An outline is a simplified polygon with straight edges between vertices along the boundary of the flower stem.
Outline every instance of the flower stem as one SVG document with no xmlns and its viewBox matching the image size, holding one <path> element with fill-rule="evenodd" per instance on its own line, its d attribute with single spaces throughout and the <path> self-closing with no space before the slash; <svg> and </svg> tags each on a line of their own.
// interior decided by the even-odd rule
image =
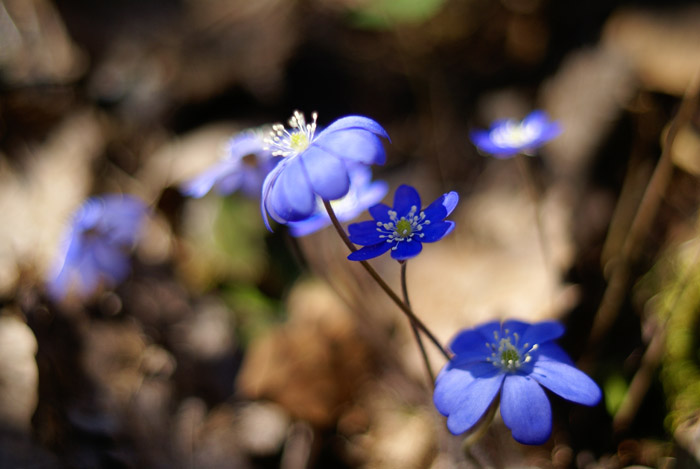
<svg viewBox="0 0 700 469">
<path fill-rule="evenodd" d="M 524 181 L 532 202 L 534 210 L 535 220 L 537 231 L 545 268 L 547 272 L 554 272 L 551 254 L 547 240 L 544 225 L 542 219 L 542 195 L 538 189 L 534 176 L 527 160 L 528 157 L 522 154 L 517 154 L 515 159 Z"/>
<path fill-rule="evenodd" d="M 440 343 L 434 335 L 414 313 L 408 305 L 404 303 L 370 264 L 366 261 L 359 261 L 362 266 L 389 297 L 401 310 L 415 326 L 425 334 L 429 339 L 440 351 L 447 360 L 451 359 L 451 355 Z M 345 244 L 352 253 L 358 250 L 348 237 L 337 218 L 329 201 L 323 200 L 324 206 L 331 220 L 334 227 Z"/>
<path fill-rule="evenodd" d="M 429 387 L 433 389 L 435 382 L 435 376 L 417 326 L 411 321 L 409 321 L 413 334 L 421 353 L 422 358 L 424 362 L 428 377 Z M 411 307 L 408 295 L 406 275 L 407 265 L 408 261 L 401 261 L 401 285 L 404 302 L 409 308 Z"/>
</svg>

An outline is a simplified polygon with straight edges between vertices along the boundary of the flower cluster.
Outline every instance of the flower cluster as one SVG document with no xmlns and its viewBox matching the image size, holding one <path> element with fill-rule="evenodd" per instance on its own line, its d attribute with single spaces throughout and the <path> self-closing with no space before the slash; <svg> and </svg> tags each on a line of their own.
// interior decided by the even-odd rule
<svg viewBox="0 0 700 469">
<path fill-rule="evenodd" d="M 48 277 L 48 292 L 53 299 L 64 299 L 73 289 L 81 298 L 92 294 L 102 282 L 112 287 L 125 278 L 130 270 L 128 250 L 135 242 L 148 209 L 143 201 L 133 196 L 112 194 L 87 199 L 73 215 L 71 224 L 67 229 L 58 255 Z"/>
<path fill-rule="evenodd" d="M 227 158 L 185 185 L 182 191 L 198 198 L 214 188 L 223 195 L 239 189 L 249 195 L 259 194 L 263 221 L 270 229 L 268 218 L 287 225 L 294 236 L 304 236 L 330 224 L 327 203 L 340 221 L 351 220 L 367 208 L 373 219 L 352 224 L 348 228 L 350 242 L 362 246 L 347 257 L 354 261 L 363 261 L 390 252 L 393 259 L 403 262 L 418 255 L 424 244 L 439 241 L 453 231 L 455 223 L 447 219 L 457 206 L 460 196 L 455 192 L 447 192 L 423 209 L 419 193 L 412 186 L 400 185 L 395 192 L 392 207 L 380 203 L 389 188 L 383 181 L 372 182 L 369 165 L 384 163 L 386 157 L 382 139 L 389 139 L 386 131 L 374 120 L 361 116 L 344 116 L 317 133 L 317 114 L 308 123 L 303 114 L 296 110 L 287 125 L 275 124 L 267 138 L 256 132 L 246 132 L 231 140 Z M 565 329 L 557 322 L 528 323 L 510 320 L 503 323 L 494 321 L 459 333 L 450 345 L 453 355 L 435 380 L 434 403 L 438 411 L 447 417 L 447 426 L 452 433 L 461 434 L 475 427 L 499 401 L 502 419 L 517 441 L 527 444 L 542 444 L 549 438 L 552 428 L 551 407 L 544 388 L 572 402 L 590 406 L 597 404 L 601 398 L 601 390 L 587 375 L 576 369 L 567 354 L 553 341 L 563 335 Z M 91 290 L 98 275 L 113 281 L 123 277 L 127 264 L 121 248 L 132 242 L 142 208 L 134 201 L 117 210 L 117 200 L 97 199 L 87 203 L 77 216 L 63 262 L 52 284 L 52 291 L 65 292 L 69 278 L 78 276 L 80 289 Z M 495 122 L 489 130 L 474 130 L 470 136 L 480 151 L 502 158 L 532 151 L 561 132 L 559 124 L 549 120 L 543 111 L 534 111 L 521 122 L 506 120 Z M 118 224 L 123 224 L 122 231 L 112 232 Z"/>
<path fill-rule="evenodd" d="M 538 110 L 531 113 L 520 122 L 510 119 L 499 120 L 494 122 L 489 130 L 474 130 L 470 132 L 470 138 L 480 151 L 498 158 L 508 158 L 520 153 L 529 154 L 561 133 L 561 126 L 556 122 L 551 122 L 544 111 Z"/>
<path fill-rule="evenodd" d="M 503 421 L 511 431 L 514 439 L 524 444 L 542 444 L 550 437 L 552 426 L 551 407 L 543 387 L 570 401 L 589 406 L 597 405 L 601 398 L 601 390 L 587 375 L 575 368 L 571 360 L 563 350 L 552 341 L 563 335 L 564 327 L 556 322 L 544 322 L 532 324 L 512 320 L 501 323 L 494 321 L 459 333 L 449 346 L 455 355 L 437 376 L 434 394 L 434 403 L 439 412 L 446 416 L 448 429 L 455 434 L 466 432 L 477 424 L 500 394 L 500 408 Z"/>
<path fill-rule="evenodd" d="M 458 202 L 459 198 L 455 191 L 444 194 L 425 209 L 421 211 L 421 199 L 415 188 L 402 184 L 395 192 L 393 209 L 384 204 L 378 204 L 368 209 L 374 220 L 349 225 L 350 241 L 363 247 L 347 256 L 349 260 L 360 261 L 376 257 L 390 250 L 392 258 L 401 261 L 417 256 L 421 251 L 423 242 L 436 242 L 448 235 L 454 229 L 455 223 L 444 219 L 452 213 Z"/>
</svg>

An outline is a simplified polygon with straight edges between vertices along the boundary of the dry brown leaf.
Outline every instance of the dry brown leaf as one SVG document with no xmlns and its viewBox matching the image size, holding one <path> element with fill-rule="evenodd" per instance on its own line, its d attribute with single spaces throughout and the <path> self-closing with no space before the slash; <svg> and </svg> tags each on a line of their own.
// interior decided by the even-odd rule
<svg viewBox="0 0 700 469">
<path fill-rule="evenodd" d="M 237 381 L 238 387 L 247 396 L 258 399 L 268 399 L 282 406 L 292 416 L 308 421 L 317 427 L 325 427 L 334 423 L 342 406 L 351 400 L 359 385 L 365 380 L 372 365 L 367 347 L 357 335 L 352 321 L 348 319 L 337 299 L 327 302 L 333 295 L 319 294 L 319 289 L 328 288 L 319 283 L 298 286 L 290 301 L 290 321 L 257 340 L 250 346 Z M 325 314 L 321 317 L 313 313 L 325 310 Z M 305 316 L 304 311 L 310 312 L 311 316 Z"/>
<path fill-rule="evenodd" d="M 31 422 L 38 400 L 38 370 L 35 358 L 38 346 L 35 336 L 26 324 L 13 315 L 0 316 L 0 397 L 0 421 L 4 427 L 8 427 L 15 431 L 28 434 L 31 430 Z"/>
<path fill-rule="evenodd" d="M 644 87 L 649 89 L 679 96 L 685 92 L 692 78 L 700 68 L 700 8 L 695 5 L 687 5 L 671 9 L 655 10 L 623 9 L 614 14 L 608 21 L 603 32 L 602 42 L 604 47 L 621 55 L 633 67 Z"/>
<path fill-rule="evenodd" d="M 42 83 L 64 83 L 75 80 L 83 73 L 87 64 L 87 59 L 69 37 L 62 19 L 50 0 L 0 0 L 0 68 L 3 72 L 3 78 L 11 83 L 33 84 Z"/>
</svg>

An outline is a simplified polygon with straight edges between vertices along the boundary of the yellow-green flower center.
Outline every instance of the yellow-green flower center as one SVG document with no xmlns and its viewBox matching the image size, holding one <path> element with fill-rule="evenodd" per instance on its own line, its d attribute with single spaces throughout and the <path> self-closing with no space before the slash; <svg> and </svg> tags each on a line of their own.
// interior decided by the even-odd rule
<svg viewBox="0 0 700 469">
<path fill-rule="evenodd" d="M 307 148 L 309 144 L 308 138 L 306 134 L 301 132 L 295 132 L 290 135 L 289 140 L 289 146 L 295 151 L 299 153 Z"/>
<path fill-rule="evenodd" d="M 272 155 L 286 157 L 295 156 L 305 151 L 309 146 L 313 140 L 316 127 L 317 113 L 312 113 L 312 122 L 307 124 L 304 115 L 296 110 L 288 122 L 290 130 L 285 129 L 284 125 L 280 124 L 274 124 L 269 136 L 265 141 L 266 145 L 266 149 L 271 150 Z"/>
<path fill-rule="evenodd" d="M 538 349 L 538 344 L 531 345 L 526 343 L 521 346 L 519 344 L 520 337 L 518 333 L 511 333 L 508 329 L 504 329 L 502 337 L 497 331 L 494 331 L 494 342 L 487 342 L 486 346 L 491 351 L 491 355 L 486 359 L 495 366 L 506 372 L 514 372 L 520 369 L 524 365 L 532 360 L 531 353 Z"/>
<path fill-rule="evenodd" d="M 377 221 L 377 231 L 380 233 L 379 238 L 384 239 L 389 243 L 396 243 L 391 249 L 396 250 L 400 241 L 411 242 L 415 236 L 417 240 L 426 236 L 422 231 L 425 225 L 430 225 L 430 220 L 427 220 L 424 212 L 418 212 L 419 208 L 416 206 L 412 206 L 408 213 L 400 218 L 398 218 L 398 213 L 392 209 L 387 212 L 391 221 L 387 222 Z"/>
<path fill-rule="evenodd" d="M 501 363 L 516 363 L 520 360 L 520 356 L 516 350 L 512 348 L 507 348 L 501 352 Z"/>
<path fill-rule="evenodd" d="M 510 120 L 498 127 L 491 132 L 491 138 L 493 142 L 500 146 L 521 146 L 526 145 L 533 141 L 540 133 L 541 129 L 534 125 Z"/>
<path fill-rule="evenodd" d="M 412 225 L 409 221 L 403 218 L 396 222 L 396 227 L 395 231 L 401 237 L 405 238 L 411 235 L 413 231 Z"/>
</svg>

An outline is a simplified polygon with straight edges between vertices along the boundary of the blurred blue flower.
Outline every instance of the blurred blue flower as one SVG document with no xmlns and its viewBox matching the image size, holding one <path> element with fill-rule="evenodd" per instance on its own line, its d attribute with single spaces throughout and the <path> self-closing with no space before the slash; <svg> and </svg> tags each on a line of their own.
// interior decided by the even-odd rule
<svg viewBox="0 0 700 469">
<path fill-rule="evenodd" d="M 458 194 L 454 191 L 444 194 L 421 212 L 421 199 L 415 188 L 402 184 L 395 192 L 393 209 L 384 204 L 376 204 L 368 210 L 374 220 L 351 224 L 348 228 L 351 242 L 365 247 L 350 254 L 347 259 L 358 261 L 365 260 L 376 257 L 391 249 L 391 258 L 401 261 L 417 256 L 422 251 L 422 243 L 439 241 L 454 229 L 454 222 L 444 220 L 455 208 L 459 199 Z"/>
<path fill-rule="evenodd" d="M 265 148 L 264 135 L 261 130 L 247 130 L 237 135 L 228 141 L 226 147 L 226 154 L 224 158 L 202 173 L 182 185 L 181 190 L 185 195 L 197 198 L 203 197 L 213 188 L 221 195 L 228 195 L 239 190 L 245 195 L 252 198 L 260 197 L 262 185 L 265 178 L 278 162 L 279 158 L 273 156 L 271 152 Z"/>
<path fill-rule="evenodd" d="M 55 299 L 64 299 L 72 290 L 82 297 L 91 295 L 102 282 L 112 287 L 125 278 L 129 272 L 129 250 L 135 242 L 148 209 L 144 201 L 132 196 L 112 194 L 87 199 L 76 211 L 73 215 L 71 224 L 67 227 L 60 250 L 50 271 L 47 279 L 49 295 Z"/>
<path fill-rule="evenodd" d="M 353 164 L 349 166 L 350 187 L 348 193 L 340 199 L 333 200 L 331 204 L 335 214 L 340 222 L 350 221 L 372 206 L 380 202 L 388 191 L 388 184 L 383 181 L 372 181 L 372 172 L 370 167 L 360 164 Z M 314 213 L 308 218 L 300 221 L 287 223 L 291 234 L 296 237 L 306 236 L 331 224 L 330 218 L 320 198 L 317 196 L 317 207 Z"/>
<path fill-rule="evenodd" d="M 497 158 L 507 158 L 519 153 L 529 154 L 550 140 L 558 136 L 562 130 L 558 122 L 551 122 L 544 111 L 536 110 L 531 113 L 520 122 L 512 119 L 496 120 L 488 130 L 473 130 L 470 134 L 471 140 L 481 152 L 489 154 Z"/>
<path fill-rule="evenodd" d="M 543 387 L 570 401 L 589 406 L 596 405 L 602 397 L 598 385 L 585 374 L 574 367 L 573 363 L 564 351 L 552 341 L 564 334 L 564 328 L 560 323 L 549 321 L 532 324 L 512 320 L 501 323 L 494 321 L 475 328 L 461 331 L 452 342 L 450 347 L 455 355 L 437 377 L 434 394 L 434 403 L 438 411 L 447 417 L 447 428 L 454 434 L 461 434 L 477 424 L 500 393 L 500 406 L 503 422 L 511 430 L 513 438 L 522 444 L 542 444 L 548 440 L 552 429 L 551 407 Z"/>
<path fill-rule="evenodd" d="M 270 229 L 266 214 L 281 223 L 306 219 L 313 214 L 317 207 L 316 196 L 329 201 L 341 198 L 348 193 L 350 186 L 348 168 L 352 163 L 373 164 L 383 164 L 386 157 L 380 137 L 389 139 L 386 131 L 374 120 L 360 116 L 348 116 L 337 120 L 315 136 L 317 113 L 312 114 L 312 123 L 307 123 L 302 113 L 295 111 L 289 122 L 289 131 L 281 124 L 275 124 L 268 140 L 268 147 L 274 156 L 283 156 L 282 161 L 270 172 L 263 183 L 261 209 L 266 226 Z"/>
</svg>

